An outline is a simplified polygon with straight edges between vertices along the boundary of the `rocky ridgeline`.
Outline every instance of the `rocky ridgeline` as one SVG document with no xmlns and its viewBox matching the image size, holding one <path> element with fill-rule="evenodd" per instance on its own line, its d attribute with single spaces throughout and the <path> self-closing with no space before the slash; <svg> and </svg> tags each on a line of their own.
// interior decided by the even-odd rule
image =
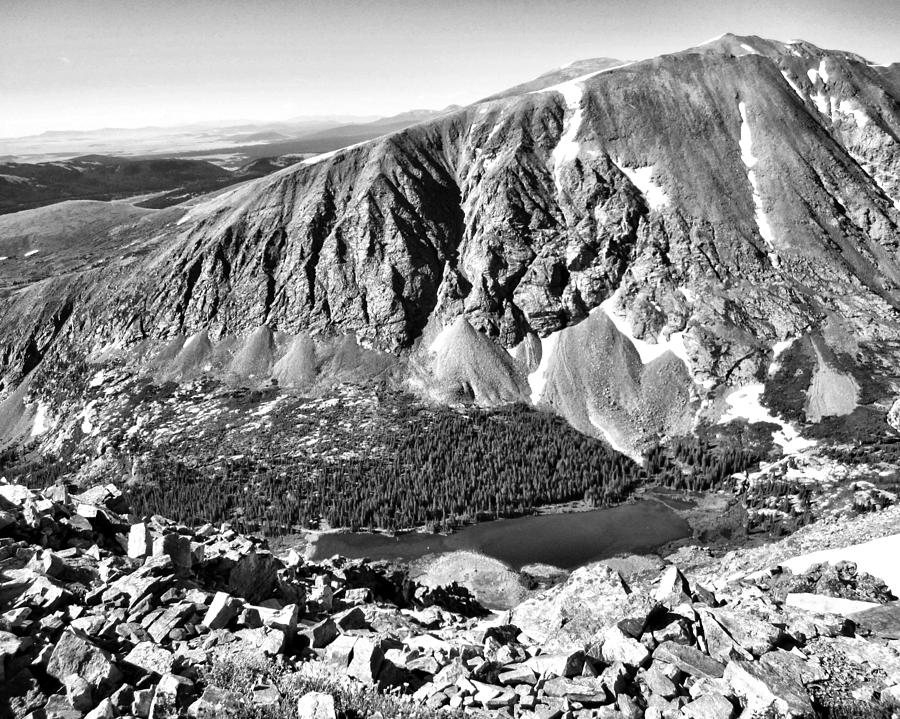
<svg viewBox="0 0 900 719">
<path fill-rule="evenodd" d="M 616 571 L 601 563 L 578 569 L 564 582 L 500 615 L 488 615 L 462 587 L 427 589 L 410 581 L 399 566 L 336 557 L 324 563 L 308 563 L 294 552 L 276 558 L 262 540 L 237 534 L 226 526 L 189 529 L 159 517 L 136 521 L 114 487 L 97 487 L 75 496 L 58 487 L 39 494 L 21 486 L 0 483 L 0 716 L 45 718 L 298 716 L 302 719 L 333 719 L 348 710 L 329 693 L 311 692 L 289 697 L 278 682 L 259 683 L 246 693 L 214 682 L 218 666 L 266 661 L 283 676 L 317 670 L 346 685 L 375 687 L 425 711 L 549 719 L 567 717 L 728 719 L 734 717 L 891 716 L 887 707 L 900 698 L 900 622 L 887 588 L 848 565 L 817 568 L 807 576 L 790 578 L 784 571 L 766 572 L 721 585 L 717 593 L 691 584 L 673 564 L 655 576 L 626 583 Z"/>
</svg>

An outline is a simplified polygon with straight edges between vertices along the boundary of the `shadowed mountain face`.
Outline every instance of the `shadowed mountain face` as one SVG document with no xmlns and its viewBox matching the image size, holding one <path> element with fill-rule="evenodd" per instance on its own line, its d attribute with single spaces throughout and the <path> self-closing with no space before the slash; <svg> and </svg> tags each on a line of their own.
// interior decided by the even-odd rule
<svg viewBox="0 0 900 719">
<path fill-rule="evenodd" d="M 726 36 L 698 48 L 641 62 L 588 61 L 388 136 L 298 164 L 185 206 L 146 216 L 122 236 L 132 251 L 102 264 L 35 281 L 6 298 L 0 312 L 0 360 L 9 386 L 48 355 L 63 350 L 88 355 L 102 348 L 207 331 L 211 340 L 250 333 L 263 325 L 282 333 L 353 334 L 364 344 L 401 354 L 424 350 L 422 335 L 466 317 L 465 347 L 482 346 L 467 334 L 472 328 L 512 352 L 518 364 L 502 384 L 494 376 L 505 363 L 481 357 L 491 368 L 491 387 L 517 388 L 498 392 L 483 388 L 454 360 L 452 375 L 465 378 L 467 396 L 526 395 L 522 375 L 530 377 L 530 400 L 555 407 L 576 424 L 633 448 L 641 437 L 685 430 L 701 401 L 719 389 L 764 378 L 776 343 L 817 332 L 871 375 L 892 375 L 897 359 L 900 258 L 900 79 L 896 66 L 875 67 L 856 55 L 792 43 Z"/>
</svg>

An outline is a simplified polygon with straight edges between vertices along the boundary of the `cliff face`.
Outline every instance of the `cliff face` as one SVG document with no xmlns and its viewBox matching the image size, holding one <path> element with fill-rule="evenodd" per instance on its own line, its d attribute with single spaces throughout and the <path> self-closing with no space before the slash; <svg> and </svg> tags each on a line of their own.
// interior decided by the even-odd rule
<svg viewBox="0 0 900 719">
<path fill-rule="evenodd" d="M 304 162 L 185 207 L 159 212 L 123 233 L 125 251 L 62 276 L 37 280 L 8 294 L 0 311 L 0 360 L 9 384 L 37 365 L 45 354 L 64 346 L 82 353 L 207 330 L 212 341 L 267 325 L 280 333 L 354 334 L 365 344 L 405 355 L 416 348 L 426 328 L 450 326 L 457 317 L 519 356 L 596 311 L 611 317 L 614 326 L 600 329 L 649 352 L 671 346 L 669 381 L 657 382 L 656 403 L 698 401 L 718 387 L 741 385 L 764 376 L 776 343 L 813 332 L 853 339 L 853 357 L 865 367 L 893 366 L 900 277 L 900 94 L 895 67 L 876 67 L 857 56 L 810 45 L 725 36 L 693 50 L 617 67 L 605 59 L 581 64 L 383 138 Z M 605 375 L 609 384 L 634 375 L 627 350 Z M 570 416 L 586 413 L 592 400 L 568 397 L 552 406 L 579 404 Z M 578 363 L 587 355 L 566 339 L 557 349 Z M 603 416 L 621 412 L 604 399 Z M 522 368 L 536 370 L 533 352 Z M 609 395 L 606 384 L 590 396 Z M 580 371 L 598 374 L 590 363 Z"/>
</svg>

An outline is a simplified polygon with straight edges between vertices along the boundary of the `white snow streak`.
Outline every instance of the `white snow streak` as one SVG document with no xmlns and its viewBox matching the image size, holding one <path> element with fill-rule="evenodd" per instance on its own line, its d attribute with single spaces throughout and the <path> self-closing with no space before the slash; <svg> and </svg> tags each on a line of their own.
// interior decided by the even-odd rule
<svg viewBox="0 0 900 719">
<path fill-rule="evenodd" d="M 47 405 L 43 402 L 39 402 L 35 415 L 33 425 L 31 432 L 31 437 L 36 437 L 46 432 L 49 427 L 49 423 L 47 413 Z"/>
<path fill-rule="evenodd" d="M 759 54 L 757 50 L 748 44 L 745 43 L 741 43 L 741 47 L 748 52 L 752 54 Z"/>
<path fill-rule="evenodd" d="M 869 124 L 870 120 L 869 116 L 864 112 L 862 108 L 852 101 L 845 99 L 841 99 L 836 108 L 837 112 L 846 115 L 853 115 L 856 125 L 860 128 L 864 128 Z M 833 109 L 835 101 L 833 97 L 832 102 Z"/>
<path fill-rule="evenodd" d="M 546 385 L 547 373 L 550 361 L 558 342 L 560 333 L 565 331 L 565 328 L 547 336 L 541 340 L 541 359 L 538 367 L 528 375 L 528 380 L 531 391 L 530 397 L 533 405 L 537 405 L 544 391 Z"/>
<path fill-rule="evenodd" d="M 687 287 L 682 286 L 678 288 L 678 289 L 689 303 L 695 303 L 697 299 L 696 294 L 694 291 Z"/>
<path fill-rule="evenodd" d="M 714 43 L 724 38 L 727 33 L 723 33 L 700 44 L 698 47 Z"/>
<path fill-rule="evenodd" d="M 670 199 L 664 189 L 653 180 L 655 169 L 653 166 L 634 168 L 628 168 L 616 162 L 617 165 L 646 199 L 651 209 L 656 210 L 660 210 L 671 204 Z"/>
<path fill-rule="evenodd" d="M 22 257 L 29 257 L 34 255 L 38 253 L 39 251 L 38 249 L 34 249 L 24 253 Z"/>
<path fill-rule="evenodd" d="M 689 362 L 683 339 L 683 332 L 672 332 L 666 340 L 661 333 L 656 344 L 650 343 L 636 337 L 630 324 L 626 318 L 616 313 L 614 308 L 619 293 L 618 289 L 614 294 L 602 302 L 599 307 L 592 311 L 602 310 L 613 323 L 618 331 L 630 341 L 637 351 L 642 363 L 646 365 L 670 351 L 690 368 Z"/>
<path fill-rule="evenodd" d="M 748 178 L 752 187 L 754 204 L 756 209 L 756 221 L 759 233 L 765 242 L 774 250 L 774 234 L 766 216 L 759 191 L 758 180 L 756 170 L 758 159 L 753 153 L 753 146 L 751 129 L 747 117 L 745 102 L 741 101 L 739 107 L 741 118 L 740 142 L 741 156 L 748 172 Z M 778 257 L 773 253 L 768 253 L 773 266 L 778 267 Z"/>
<path fill-rule="evenodd" d="M 773 353 L 773 357 L 768 370 L 768 375 L 773 376 L 780 368 L 780 363 L 779 358 L 798 339 L 797 337 L 789 337 L 784 340 L 776 342 L 772 347 Z"/>
<path fill-rule="evenodd" d="M 782 71 L 781 75 L 782 74 L 784 78 L 801 100 L 805 102 L 806 98 L 799 86 L 795 82 L 786 72 Z"/>
<path fill-rule="evenodd" d="M 583 86 L 578 83 L 565 83 L 558 87 L 566 102 L 566 114 L 563 132 L 552 154 L 554 180 L 558 193 L 561 188 L 561 173 L 563 165 L 574 161 L 578 154 L 580 145 L 576 138 L 581 124 L 583 111 L 582 110 Z"/>
<path fill-rule="evenodd" d="M 584 91 L 583 82 L 598 75 L 635 64 L 635 62 L 628 62 L 616 66 L 585 74 L 558 84 L 534 91 L 528 94 L 536 94 L 550 92 L 557 92 L 563 95 L 566 105 L 566 115 L 564 122 L 563 132 L 552 154 L 554 181 L 559 192 L 561 185 L 560 179 L 563 165 L 574 160 L 577 156 L 581 145 L 576 139 L 582 120 L 583 113 L 582 106 Z"/>
<path fill-rule="evenodd" d="M 94 408 L 95 400 L 92 400 L 85 406 L 80 415 L 81 420 L 81 429 L 84 434 L 91 434 L 94 428 L 93 425 L 92 420 L 94 413 Z"/>
<path fill-rule="evenodd" d="M 826 58 L 822 58 L 819 66 L 818 73 L 822 78 L 824 83 L 828 84 L 830 81 L 830 76 L 827 70 L 826 65 Z"/>
<path fill-rule="evenodd" d="M 815 104 L 819 112 L 824 115 L 830 116 L 831 99 L 826 93 L 818 93 L 811 96 L 811 98 Z"/>
<path fill-rule="evenodd" d="M 819 78 L 819 72 L 815 69 L 810 69 L 806 72 L 812 84 L 816 84 Z"/>
<path fill-rule="evenodd" d="M 753 383 L 740 388 L 727 395 L 725 399 L 729 407 L 719 420 L 718 424 L 724 424 L 736 419 L 744 419 L 750 423 L 769 422 L 782 427 L 773 434 L 773 441 L 780 446 L 785 454 L 792 454 L 815 445 L 814 441 L 802 438 L 794 427 L 771 413 L 761 404 L 760 399 L 765 387 L 762 383 Z"/>
</svg>

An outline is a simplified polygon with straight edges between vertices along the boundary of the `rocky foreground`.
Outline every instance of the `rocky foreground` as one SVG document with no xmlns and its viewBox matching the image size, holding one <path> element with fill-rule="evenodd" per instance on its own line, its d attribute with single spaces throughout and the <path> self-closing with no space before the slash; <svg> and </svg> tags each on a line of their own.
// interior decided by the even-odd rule
<svg viewBox="0 0 900 719">
<path fill-rule="evenodd" d="M 579 568 L 564 582 L 500 615 L 487 613 L 462 587 L 429 589 L 411 582 L 400 566 L 338 558 L 310 564 L 294 552 L 276 558 L 261 539 L 239 535 L 225 526 L 183 527 L 159 517 L 133 518 L 115 487 L 97 487 L 71 497 L 62 487 L 36 493 L 22 486 L 0 483 L 0 716 L 66 719 L 112 717 L 297 717 L 305 719 L 376 716 L 430 717 L 445 714 L 521 717 L 599 717 L 721 719 L 736 717 L 889 717 L 900 700 L 900 610 L 884 583 L 849 564 L 819 565 L 798 576 L 779 568 L 717 583 L 716 592 L 688 580 L 674 565 L 626 580 L 606 563 Z"/>
</svg>

